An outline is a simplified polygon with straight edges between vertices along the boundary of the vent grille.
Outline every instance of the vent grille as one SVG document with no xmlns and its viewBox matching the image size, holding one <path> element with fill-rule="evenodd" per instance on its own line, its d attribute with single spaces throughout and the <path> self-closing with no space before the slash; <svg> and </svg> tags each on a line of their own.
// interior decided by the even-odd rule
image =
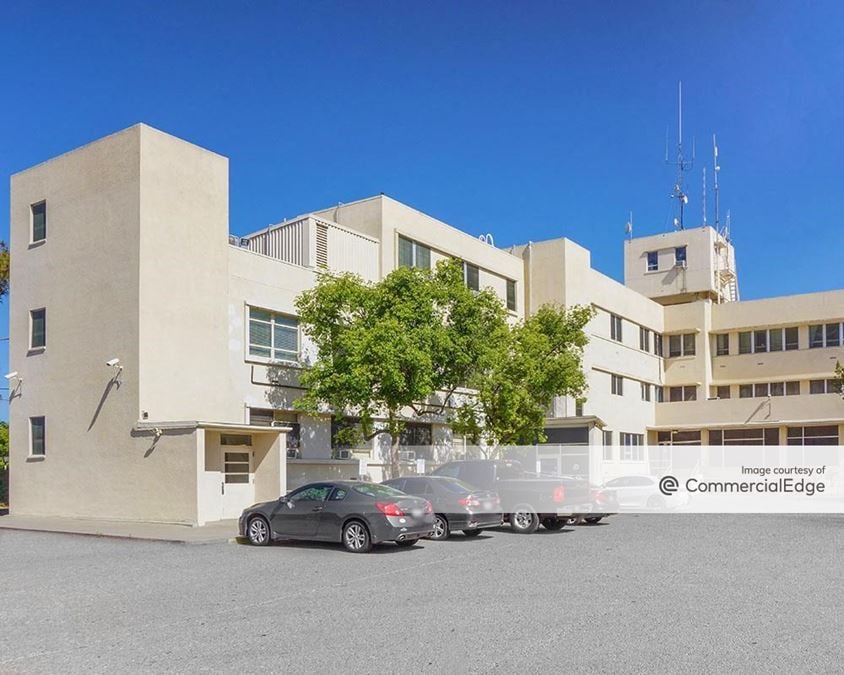
<svg viewBox="0 0 844 675">
<path fill-rule="evenodd" d="M 327 226 L 319 223 L 316 224 L 316 266 L 319 268 L 328 268 L 328 230 Z"/>
</svg>

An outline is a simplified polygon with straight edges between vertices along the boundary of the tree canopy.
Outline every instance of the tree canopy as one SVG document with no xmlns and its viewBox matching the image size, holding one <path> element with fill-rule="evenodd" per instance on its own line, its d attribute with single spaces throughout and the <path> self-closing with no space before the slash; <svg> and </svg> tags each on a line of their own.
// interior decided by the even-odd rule
<svg viewBox="0 0 844 675">
<path fill-rule="evenodd" d="M 302 293 L 296 303 L 302 328 L 317 348 L 316 361 L 302 373 L 301 383 L 307 390 L 296 406 L 306 411 L 359 418 L 361 436 L 367 440 L 385 432 L 393 438 L 389 460 L 394 473 L 397 465 L 400 433 L 410 418 L 447 420 L 474 439 L 499 443 L 532 440 L 542 429 L 544 412 L 554 395 L 583 392 L 584 382 L 579 359 L 586 340 L 582 330 L 591 310 L 543 308 L 525 322 L 510 326 L 502 303 L 492 290 L 472 291 L 464 282 L 461 260 L 441 261 L 434 271 L 416 268 L 399 268 L 377 283 L 368 283 L 353 275 L 321 275 L 315 287 Z M 479 392 L 467 402 L 456 403 L 455 393 L 466 388 Z"/>
</svg>

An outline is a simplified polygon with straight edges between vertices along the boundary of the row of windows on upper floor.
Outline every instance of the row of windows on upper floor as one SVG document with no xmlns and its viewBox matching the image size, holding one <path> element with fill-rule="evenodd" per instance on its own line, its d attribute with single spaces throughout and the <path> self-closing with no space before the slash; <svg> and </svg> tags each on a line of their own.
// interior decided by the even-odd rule
<svg viewBox="0 0 844 675">
<path fill-rule="evenodd" d="M 738 353 L 742 354 L 796 350 L 800 348 L 799 333 L 799 326 L 738 332 Z M 822 324 L 809 324 L 808 329 L 808 349 L 844 346 L 844 325 L 840 321 Z M 715 337 L 715 352 L 716 356 L 730 355 L 730 333 L 717 333 Z"/>
<path fill-rule="evenodd" d="M 713 386 L 711 390 L 713 398 L 730 399 L 734 390 L 740 398 L 801 395 L 801 393 L 818 394 L 842 394 L 842 383 L 834 378 L 811 380 L 804 386 L 798 381 Z M 647 402 L 654 401 L 658 403 L 669 402 L 696 401 L 698 397 L 698 385 L 667 386 L 659 385 L 624 377 L 616 374 L 610 374 L 610 390 L 613 395 L 624 396 L 625 380 L 638 382 L 641 400 Z"/>
<path fill-rule="evenodd" d="M 639 325 L 639 349 L 660 357 L 668 356 L 670 358 L 682 356 L 692 356 L 696 354 L 696 333 L 672 334 L 666 336 Z M 623 330 L 624 320 L 618 315 L 610 314 L 610 336 L 612 340 L 623 343 Z M 666 337 L 668 342 L 668 354 L 665 353 L 665 345 Z"/>
<path fill-rule="evenodd" d="M 412 239 L 399 235 L 398 240 L 398 267 L 415 267 L 425 269 L 431 269 L 431 248 Z M 480 290 L 480 268 L 476 265 L 463 260 L 464 280 L 468 288 L 476 291 Z M 506 296 L 505 300 L 507 309 L 511 311 L 516 311 L 517 305 L 516 281 L 506 278 Z"/>
<path fill-rule="evenodd" d="M 738 332 L 738 354 L 798 350 L 800 346 L 798 325 L 789 327 Z M 696 355 L 696 333 L 673 334 L 665 336 L 639 325 L 639 348 L 643 351 L 665 357 L 664 342 L 668 337 L 668 358 Z M 808 349 L 844 346 L 844 322 L 808 325 Z M 715 356 L 731 355 L 731 333 L 715 333 Z M 618 315 L 610 314 L 610 338 L 618 342 L 623 342 L 623 319 Z"/>
</svg>

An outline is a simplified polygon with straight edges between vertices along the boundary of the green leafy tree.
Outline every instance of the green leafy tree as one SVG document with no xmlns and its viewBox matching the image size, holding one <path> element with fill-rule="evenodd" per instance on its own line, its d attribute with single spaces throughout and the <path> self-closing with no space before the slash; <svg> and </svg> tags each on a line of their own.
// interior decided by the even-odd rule
<svg viewBox="0 0 844 675">
<path fill-rule="evenodd" d="M 8 468 L 9 450 L 9 428 L 7 422 L 0 422 L 0 471 L 4 471 Z"/>
<path fill-rule="evenodd" d="M 582 353 L 588 339 L 583 329 L 594 313 L 590 307 L 559 308 L 545 305 L 533 315 L 510 330 L 509 339 L 498 345 L 499 352 L 474 374 L 471 384 L 478 394 L 459 408 L 453 420 L 454 431 L 467 435 L 473 443 L 482 443 L 494 451 L 501 444 L 528 444 L 545 440 L 543 432 L 545 415 L 555 396 L 566 395 L 580 397 L 587 387 L 582 367 Z"/>
<path fill-rule="evenodd" d="M 497 352 L 496 344 L 507 337 L 504 307 L 490 290 L 475 294 L 464 286 L 460 261 L 441 262 L 435 271 L 400 267 L 377 283 L 370 284 L 353 275 L 322 275 L 314 288 L 304 292 L 296 302 L 303 330 L 314 342 L 318 355 L 314 364 L 303 372 L 301 383 L 308 389 L 296 406 L 305 411 L 357 417 L 360 421 L 359 429 L 345 428 L 340 441 L 350 443 L 384 434 L 390 434 L 389 473 L 397 476 L 400 435 L 409 417 L 441 415 L 451 406 L 454 393 L 473 379 L 479 363 L 487 367 Z"/>
<path fill-rule="evenodd" d="M 10 260 L 8 247 L 5 242 L 0 241 L 0 301 L 8 294 L 9 284 Z"/>
<path fill-rule="evenodd" d="M 837 362 L 836 367 L 835 375 L 836 375 L 835 381 L 837 389 L 844 399 L 844 364 Z"/>
</svg>

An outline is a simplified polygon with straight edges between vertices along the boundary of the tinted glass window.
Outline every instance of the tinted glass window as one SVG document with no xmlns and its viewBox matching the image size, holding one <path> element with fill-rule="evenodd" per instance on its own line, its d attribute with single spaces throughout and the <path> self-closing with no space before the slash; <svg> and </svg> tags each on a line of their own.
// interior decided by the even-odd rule
<svg viewBox="0 0 844 675">
<path fill-rule="evenodd" d="M 401 491 L 397 490 L 386 485 L 382 485 L 370 483 L 363 483 L 353 487 L 353 490 L 361 494 L 378 498 L 390 498 L 401 497 L 406 494 Z"/>
<path fill-rule="evenodd" d="M 455 479 L 451 480 L 446 480 L 438 481 L 437 484 L 449 491 L 458 494 L 466 494 L 474 491 L 474 488 L 470 485 L 462 481 Z"/>
<path fill-rule="evenodd" d="M 347 496 L 348 492 L 345 488 L 338 488 L 340 487 L 334 489 L 329 498 L 329 501 L 338 501 L 343 500 Z"/>
<path fill-rule="evenodd" d="M 289 500 L 295 502 L 302 501 L 325 501 L 332 490 L 334 486 L 326 485 L 318 485 L 314 486 L 308 486 L 290 496 Z"/>
</svg>

